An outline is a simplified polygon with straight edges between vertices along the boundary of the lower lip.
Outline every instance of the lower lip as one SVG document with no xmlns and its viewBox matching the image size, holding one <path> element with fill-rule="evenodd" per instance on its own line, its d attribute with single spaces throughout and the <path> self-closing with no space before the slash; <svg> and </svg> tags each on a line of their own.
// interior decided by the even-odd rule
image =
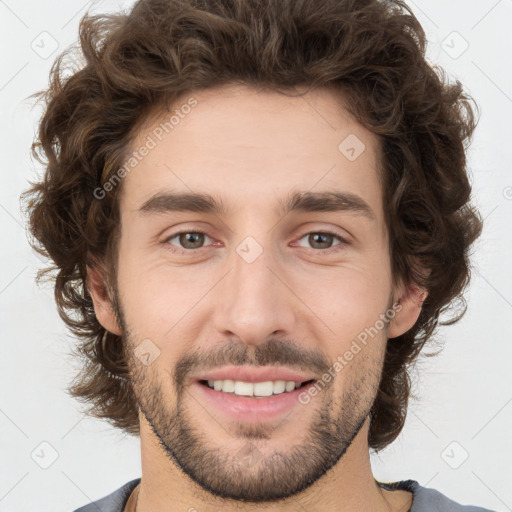
<svg viewBox="0 0 512 512">
<path fill-rule="evenodd" d="M 256 422 L 269 421 L 278 418 L 284 414 L 288 413 L 295 407 L 302 405 L 299 400 L 299 396 L 302 392 L 307 391 L 310 386 L 314 385 L 313 381 L 292 391 L 260 398 L 239 396 L 232 393 L 226 393 L 221 391 L 217 391 L 196 381 L 193 385 L 197 390 L 201 397 L 219 411 L 225 415 L 239 421 Z"/>
</svg>

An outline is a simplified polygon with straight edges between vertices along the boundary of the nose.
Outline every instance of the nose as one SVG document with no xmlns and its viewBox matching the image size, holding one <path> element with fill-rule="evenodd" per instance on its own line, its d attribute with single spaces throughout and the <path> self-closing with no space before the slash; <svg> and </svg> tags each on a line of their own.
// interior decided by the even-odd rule
<svg viewBox="0 0 512 512">
<path fill-rule="evenodd" d="M 271 250 L 265 250 L 252 262 L 244 256 L 243 252 L 238 253 L 234 250 L 229 262 L 231 270 L 216 289 L 214 321 L 218 333 L 224 337 L 236 337 L 249 346 L 263 343 L 268 340 L 271 335 L 288 336 L 294 332 L 298 305 L 297 300 L 286 284 L 287 278 L 286 273 L 278 259 L 274 257 Z"/>
</svg>

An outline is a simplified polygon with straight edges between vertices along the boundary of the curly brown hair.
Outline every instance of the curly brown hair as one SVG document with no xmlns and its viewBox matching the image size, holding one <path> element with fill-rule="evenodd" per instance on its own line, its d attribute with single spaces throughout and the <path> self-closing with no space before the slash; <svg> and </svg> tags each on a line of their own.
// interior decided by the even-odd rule
<svg viewBox="0 0 512 512">
<path fill-rule="evenodd" d="M 87 404 L 89 413 L 133 434 L 139 434 L 137 406 L 120 337 L 106 331 L 97 320 L 86 282 L 88 265 L 102 265 L 110 282 L 114 272 L 119 222 L 118 197 L 121 186 L 115 187 L 98 200 L 93 191 L 105 184 L 121 166 L 141 122 L 163 107 L 169 108 L 182 94 L 221 85 L 242 84 L 290 93 L 297 86 L 334 88 L 343 93 L 344 103 L 356 120 L 377 136 L 383 153 L 384 199 L 394 282 L 415 282 L 429 291 L 414 327 L 388 344 L 379 390 L 371 412 L 369 446 L 378 451 L 393 441 L 403 429 L 411 387 L 410 368 L 438 325 L 459 321 L 467 307 L 462 294 L 470 279 L 469 248 L 482 231 L 482 218 L 469 202 L 471 189 L 466 168 L 466 149 L 476 125 L 473 100 L 458 81 L 450 83 L 442 69 L 426 63 L 426 38 L 420 23 L 402 0 L 142 0 L 128 13 L 104 16 L 84 16 L 80 24 L 80 47 L 61 54 L 52 67 L 49 88 L 38 95 L 46 107 L 32 152 L 46 167 L 45 175 L 25 192 L 32 246 L 55 263 L 40 272 L 39 278 L 48 275 L 55 279 L 55 295 L 60 315 L 80 342 L 73 350 L 83 366 L 68 391 Z M 75 50 L 86 60 L 69 74 L 66 64 Z M 450 309 L 453 318 L 441 323 L 440 315 Z"/>
</svg>

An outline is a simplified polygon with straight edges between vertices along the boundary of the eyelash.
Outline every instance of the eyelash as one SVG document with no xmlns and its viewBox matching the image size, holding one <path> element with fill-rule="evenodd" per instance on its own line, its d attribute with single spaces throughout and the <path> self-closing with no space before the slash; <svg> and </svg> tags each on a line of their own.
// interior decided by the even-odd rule
<svg viewBox="0 0 512 512">
<path fill-rule="evenodd" d="M 324 231 L 311 231 L 303 234 L 298 240 L 302 240 L 306 236 L 313 234 L 331 235 L 338 239 L 341 243 L 326 249 L 311 249 L 312 251 L 327 254 L 340 250 L 350 244 L 340 233 L 333 231 L 326 230 Z M 169 241 L 182 234 L 197 234 L 204 235 L 210 238 L 208 234 L 202 231 L 192 230 L 185 230 L 174 233 L 165 239 L 163 242 L 169 249 L 171 251 L 175 253 L 184 254 L 196 252 L 206 247 L 202 247 L 195 249 L 185 249 L 174 246 Z"/>
</svg>

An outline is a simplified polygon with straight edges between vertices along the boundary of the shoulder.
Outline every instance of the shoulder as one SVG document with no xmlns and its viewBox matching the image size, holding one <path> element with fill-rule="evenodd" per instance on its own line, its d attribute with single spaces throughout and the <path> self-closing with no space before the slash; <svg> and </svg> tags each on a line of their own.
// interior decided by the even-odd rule
<svg viewBox="0 0 512 512">
<path fill-rule="evenodd" d="M 464 505 L 457 503 L 438 491 L 434 489 L 423 487 L 416 481 L 412 480 L 390 483 L 385 483 L 379 482 L 379 485 L 389 490 L 405 490 L 413 493 L 413 503 L 410 512 L 494 512 L 494 511 L 476 506 Z"/>
<path fill-rule="evenodd" d="M 112 493 L 97 501 L 91 503 L 73 511 L 75 512 L 122 512 L 131 493 L 142 479 L 138 478 L 127 483 Z"/>
</svg>

